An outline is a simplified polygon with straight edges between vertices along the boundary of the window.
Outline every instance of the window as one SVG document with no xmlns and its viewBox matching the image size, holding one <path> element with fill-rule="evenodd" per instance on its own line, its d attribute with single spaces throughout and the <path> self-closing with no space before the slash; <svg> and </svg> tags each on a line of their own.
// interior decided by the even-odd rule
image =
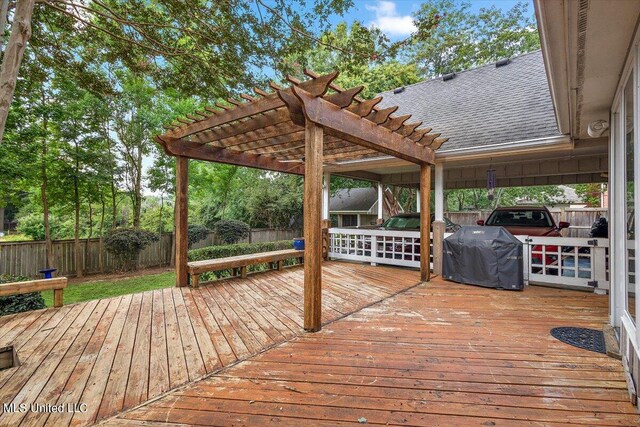
<svg viewBox="0 0 640 427">
<path fill-rule="evenodd" d="M 357 226 L 357 215 L 342 215 L 342 227 L 348 227 Z"/>
<path fill-rule="evenodd" d="M 547 211 L 543 210 L 515 210 L 511 211 L 507 210 L 495 210 L 487 220 L 486 225 L 491 226 L 498 226 L 515 227 L 519 226 L 528 227 L 553 227 L 553 222 Z"/>
<path fill-rule="evenodd" d="M 634 112 L 634 73 L 632 72 L 628 79 L 624 89 L 624 119 L 625 173 L 625 198 L 626 240 L 627 244 L 626 249 L 626 261 L 627 271 L 626 290 L 627 298 L 626 307 L 633 320 L 635 320 L 635 237 L 634 174 L 635 143 L 634 128 L 635 115 Z"/>
</svg>

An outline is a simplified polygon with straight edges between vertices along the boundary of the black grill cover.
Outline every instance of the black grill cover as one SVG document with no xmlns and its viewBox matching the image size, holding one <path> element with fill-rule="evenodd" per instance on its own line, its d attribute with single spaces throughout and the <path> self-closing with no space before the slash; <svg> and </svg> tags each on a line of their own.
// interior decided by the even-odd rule
<svg viewBox="0 0 640 427">
<path fill-rule="evenodd" d="M 456 282 L 511 290 L 520 290 L 524 289 L 523 266 L 523 244 L 503 227 L 475 226 L 465 226 L 444 240 L 443 269 L 443 278 Z"/>
</svg>

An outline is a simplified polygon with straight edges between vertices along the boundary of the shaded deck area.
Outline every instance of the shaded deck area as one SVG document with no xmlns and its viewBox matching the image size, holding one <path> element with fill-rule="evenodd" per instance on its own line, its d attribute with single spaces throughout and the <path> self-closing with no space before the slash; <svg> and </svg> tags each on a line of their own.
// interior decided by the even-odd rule
<svg viewBox="0 0 640 427">
<path fill-rule="evenodd" d="M 299 266 L 280 272 L 271 272 L 252 275 L 245 279 L 230 279 L 197 289 L 173 288 L 93 301 L 0 318 L 0 346 L 13 345 L 17 350 L 21 366 L 0 371 L 0 411 L 3 404 L 86 404 L 86 412 L 47 413 L 13 411 L 0 414 L 0 426 L 34 425 L 87 425 L 129 409 L 170 390 L 196 380 L 302 333 L 303 302 L 303 270 Z M 330 322 L 410 287 L 418 283 L 419 273 L 415 271 L 355 264 L 331 262 L 323 266 L 323 322 Z"/>
<path fill-rule="evenodd" d="M 373 425 L 452 426 L 495 426 L 638 425 L 639 418 L 630 402 L 620 361 L 560 343 L 549 335 L 552 327 L 573 325 L 600 329 L 607 317 L 607 297 L 581 292 L 529 286 L 524 292 L 510 292 L 451 284 L 437 278 L 430 283 L 420 285 L 328 325 L 319 333 L 302 335 L 210 377 L 108 421 L 107 425 L 265 425 L 356 425 L 360 422 Z"/>
</svg>

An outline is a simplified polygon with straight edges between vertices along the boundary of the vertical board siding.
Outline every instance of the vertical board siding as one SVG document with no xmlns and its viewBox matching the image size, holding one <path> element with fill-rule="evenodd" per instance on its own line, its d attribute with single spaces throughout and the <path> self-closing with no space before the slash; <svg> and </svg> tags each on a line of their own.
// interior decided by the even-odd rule
<svg viewBox="0 0 640 427">
<path fill-rule="evenodd" d="M 45 241 L 30 241 L 28 242 L 14 242 L 0 243 L 0 274 L 6 274 L 20 276 L 35 277 L 39 275 L 38 271 L 46 265 Z M 101 239 L 95 238 L 90 240 L 85 239 L 80 241 L 81 259 L 85 274 L 93 274 L 113 272 L 116 268 L 113 256 L 104 249 Z M 169 265 L 171 260 L 173 236 L 169 234 L 163 234 L 159 240 L 152 243 L 140 253 L 138 266 L 141 268 L 159 267 Z M 75 276 L 75 249 L 73 240 L 53 241 L 54 267 L 58 269 L 56 275 Z M 300 230 L 260 229 L 252 229 L 250 235 L 242 242 L 266 242 L 292 239 L 301 235 Z M 215 233 L 211 232 L 205 239 L 193 245 L 191 249 L 223 244 L 221 240 Z"/>
</svg>

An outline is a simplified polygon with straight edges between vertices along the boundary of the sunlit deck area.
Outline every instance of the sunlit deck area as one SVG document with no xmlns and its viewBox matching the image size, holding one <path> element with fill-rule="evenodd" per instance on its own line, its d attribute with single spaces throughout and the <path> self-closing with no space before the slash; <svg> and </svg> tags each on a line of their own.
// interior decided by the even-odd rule
<svg viewBox="0 0 640 427">
<path fill-rule="evenodd" d="M 21 366 L 0 371 L 0 402 L 20 404 L 73 404 L 86 403 L 86 412 L 56 413 L 13 412 L 0 414 L 0 425 L 87 425 L 131 408 L 170 390 L 205 376 L 303 333 L 302 268 L 296 267 L 284 271 L 256 274 L 244 279 L 230 279 L 197 289 L 173 288 L 93 301 L 0 318 L 0 348 L 11 344 L 16 348 Z M 414 271 L 345 263 L 328 263 L 324 265 L 323 302 L 323 322 L 330 322 L 415 285 L 420 275 Z"/>
<path fill-rule="evenodd" d="M 330 324 L 319 333 L 302 335 L 221 372 L 109 421 L 108 425 L 229 425 L 356 425 L 363 423 L 374 425 L 452 426 L 589 425 L 638 425 L 638 417 L 629 399 L 620 361 L 560 343 L 549 335 L 550 327 L 567 325 L 601 328 L 607 314 L 607 297 L 574 291 L 529 286 L 524 292 L 510 292 L 452 284 L 436 278 L 431 283 L 420 285 Z"/>
<path fill-rule="evenodd" d="M 554 326 L 582 326 L 600 329 L 607 317 L 607 297 L 582 292 L 529 286 L 523 293 L 458 285 L 436 278 L 418 286 L 419 272 L 414 270 L 331 261 L 323 266 L 323 330 L 317 334 L 302 332 L 302 269 L 298 267 L 221 281 L 198 289 L 174 288 L 84 303 L 0 318 L 0 346 L 15 345 L 22 365 L 0 372 L 0 403 L 86 404 L 87 412 L 57 413 L 12 412 L 0 414 L 0 425 L 87 425 L 102 421 L 110 425 L 264 425 L 273 421 L 283 425 L 336 425 L 360 423 L 390 425 L 638 425 L 638 415 L 630 403 L 620 361 L 563 344 L 548 335 Z"/>
</svg>

